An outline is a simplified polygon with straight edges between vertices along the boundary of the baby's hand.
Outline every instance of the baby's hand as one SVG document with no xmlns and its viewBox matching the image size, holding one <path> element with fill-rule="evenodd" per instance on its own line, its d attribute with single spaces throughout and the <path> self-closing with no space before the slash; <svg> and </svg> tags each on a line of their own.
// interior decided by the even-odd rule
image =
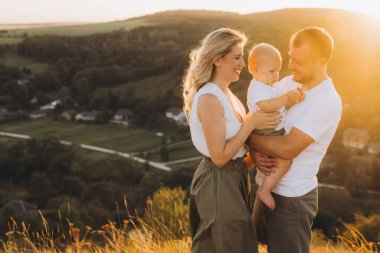
<svg viewBox="0 0 380 253">
<path fill-rule="evenodd" d="M 305 98 L 304 92 L 301 87 L 298 87 L 297 90 L 298 91 L 300 92 L 300 97 L 299 102 L 302 102 Z"/>
<path fill-rule="evenodd" d="M 297 90 L 291 90 L 293 91 L 289 91 L 287 94 L 287 96 L 290 102 L 293 103 L 297 103 L 299 102 L 301 97 L 301 93 Z"/>
</svg>

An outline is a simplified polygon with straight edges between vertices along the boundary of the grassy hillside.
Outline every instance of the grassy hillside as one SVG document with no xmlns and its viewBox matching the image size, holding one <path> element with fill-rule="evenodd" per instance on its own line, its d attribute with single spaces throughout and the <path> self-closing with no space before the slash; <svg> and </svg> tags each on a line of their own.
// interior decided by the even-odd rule
<svg viewBox="0 0 380 253">
<path fill-rule="evenodd" d="M 54 228 L 50 227 L 44 218 L 42 212 L 40 218 L 44 223 L 40 231 L 34 237 L 30 236 L 27 230 L 17 228 L 14 223 L 11 230 L 7 234 L 8 239 L 0 246 L 0 250 L 6 253 L 19 252 L 45 253 L 50 252 L 68 253 L 75 252 L 81 253 L 100 252 L 110 253 L 115 252 L 146 253 L 150 252 L 171 253 L 180 253 L 191 252 L 191 241 L 187 227 L 189 226 L 188 213 L 189 208 L 186 202 L 186 192 L 179 188 L 172 189 L 161 188 L 148 199 L 144 215 L 140 217 L 129 216 L 129 219 L 117 222 L 110 221 L 99 230 L 95 230 L 88 226 L 82 231 L 71 221 L 61 223 L 58 236 L 52 232 Z M 311 253 L 344 253 L 355 252 L 372 253 L 377 252 L 376 243 L 370 242 L 353 226 L 349 224 L 344 224 L 346 231 L 343 235 L 338 235 L 338 243 L 329 240 L 318 230 L 313 231 Z M 259 253 L 267 253 L 266 246 L 259 244 Z M 101 245 L 94 237 L 105 242 Z"/>
<path fill-rule="evenodd" d="M 99 33 L 105 33 L 117 30 L 123 29 L 127 30 L 135 28 L 139 26 L 147 26 L 152 24 L 143 19 L 145 18 L 141 18 L 139 19 L 130 19 L 122 21 L 118 21 L 103 23 L 88 24 L 78 25 L 67 25 L 59 26 L 59 25 L 43 27 L 29 27 L 13 29 L 11 28 L 3 27 L 7 32 L 1 35 L 0 36 L 0 45 L 9 44 L 15 44 L 19 43 L 23 40 L 25 35 L 30 36 L 52 35 L 61 36 L 84 36 Z"/>
<path fill-rule="evenodd" d="M 81 25 L 60 26 L 54 27 L 46 27 L 25 29 L 21 29 L 13 30 L 9 31 L 11 35 L 21 35 L 27 33 L 29 36 L 44 35 L 48 34 L 51 35 L 80 36 L 83 36 L 98 33 L 103 33 L 110 32 L 115 30 L 124 29 L 128 30 L 139 26 L 146 25 L 150 24 L 143 19 L 129 19 L 129 20 L 109 22 L 105 23 L 101 23 Z"/>
<path fill-rule="evenodd" d="M 284 58 L 283 75 L 290 73 L 286 70 L 288 41 L 291 35 L 300 28 L 313 25 L 325 27 L 334 37 L 336 50 L 329 68 L 334 79 L 340 83 L 355 82 L 360 82 L 364 89 L 368 88 L 367 81 L 377 77 L 377 72 L 367 68 L 373 66 L 380 52 L 380 24 L 369 17 L 358 13 L 329 9 L 285 9 L 275 11 L 240 15 L 235 13 L 211 11 L 170 11 L 122 21 L 74 26 L 22 29 L 7 31 L 10 35 L 14 34 L 18 36 L 26 32 L 29 36 L 49 34 L 54 35 L 79 36 L 97 33 L 104 33 L 120 29 L 131 29 L 141 26 L 179 24 L 185 26 L 192 25 L 202 27 L 206 27 L 210 30 L 225 26 L 235 28 L 244 31 L 249 39 L 246 50 L 254 44 L 261 42 L 268 42 L 279 48 Z M 19 42 L 21 39 L 4 37 L 4 41 Z M 365 71 L 367 75 L 347 75 L 353 71 L 359 73 Z M 200 34 L 193 34 L 199 40 L 204 35 L 200 28 Z M 355 93 L 355 88 L 349 87 L 350 93 Z M 359 59 L 365 59 L 364 63 Z M 343 85 L 347 90 L 347 84 Z"/>
</svg>

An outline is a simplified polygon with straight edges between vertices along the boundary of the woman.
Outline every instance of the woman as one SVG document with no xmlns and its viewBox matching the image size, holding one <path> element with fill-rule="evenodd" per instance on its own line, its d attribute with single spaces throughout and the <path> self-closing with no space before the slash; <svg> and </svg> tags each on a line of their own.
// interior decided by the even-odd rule
<svg viewBox="0 0 380 253">
<path fill-rule="evenodd" d="M 203 40 L 199 48 L 190 53 L 190 65 L 185 76 L 184 85 L 184 109 L 188 117 L 193 144 L 204 156 L 194 175 L 190 192 L 190 225 L 193 242 L 192 247 L 192 252 L 235 252 L 258 252 L 255 227 L 251 217 L 252 208 L 250 186 L 247 168 L 244 163 L 244 158 L 247 151 L 244 144 L 251 132 L 255 129 L 262 129 L 275 128 L 280 121 L 280 117 L 277 113 L 266 114 L 261 111 L 256 112 L 253 116 L 246 116 L 245 108 L 240 101 L 229 89 L 229 85 L 239 79 L 240 72 L 245 65 L 243 57 L 243 49 L 246 39 L 244 35 L 232 29 L 222 28 L 208 34 Z"/>
</svg>

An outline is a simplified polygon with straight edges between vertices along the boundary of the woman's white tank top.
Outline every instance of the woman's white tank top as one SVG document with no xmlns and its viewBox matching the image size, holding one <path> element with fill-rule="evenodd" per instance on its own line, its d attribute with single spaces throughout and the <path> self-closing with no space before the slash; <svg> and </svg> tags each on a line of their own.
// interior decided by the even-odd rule
<svg viewBox="0 0 380 253">
<path fill-rule="evenodd" d="M 225 140 L 229 140 L 236 135 L 242 126 L 242 123 L 238 119 L 234 113 L 232 105 L 227 96 L 217 85 L 210 82 L 208 82 L 195 94 L 192 106 L 190 113 L 190 118 L 189 123 L 192 141 L 197 150 L 205 156 L 210 157 L 203 131 L 202 126 L 198 118 L 197 107 L 199 97 L 204 94 L 209 93 L 214 95 L 219 98 L 223 106 L 224 110 L 224 117 L 226 132 Z M 241 102 L 237 97 L 233 95 L 232 99 L 235 107 L 235 110 L 244 118 L 246 114 L 246 110 Z M 245 156 L 246 150 L 244 145 L 236 154 L 233 158 L 234 159 Z"/>
</svg>

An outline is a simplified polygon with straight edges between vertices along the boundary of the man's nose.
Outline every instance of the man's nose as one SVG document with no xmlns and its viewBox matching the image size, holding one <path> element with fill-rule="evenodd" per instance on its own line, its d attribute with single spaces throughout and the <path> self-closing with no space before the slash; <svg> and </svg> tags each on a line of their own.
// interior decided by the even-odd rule
<svg viewBox="0 0 380 253">
<path fill-rule="evenodd" d="M 291 70 L 293 70 L 293 66 L 294 67 L 292 63 L 292 61 L 289 61 L 288 65 L 288 69 Z"/>
</svg>

